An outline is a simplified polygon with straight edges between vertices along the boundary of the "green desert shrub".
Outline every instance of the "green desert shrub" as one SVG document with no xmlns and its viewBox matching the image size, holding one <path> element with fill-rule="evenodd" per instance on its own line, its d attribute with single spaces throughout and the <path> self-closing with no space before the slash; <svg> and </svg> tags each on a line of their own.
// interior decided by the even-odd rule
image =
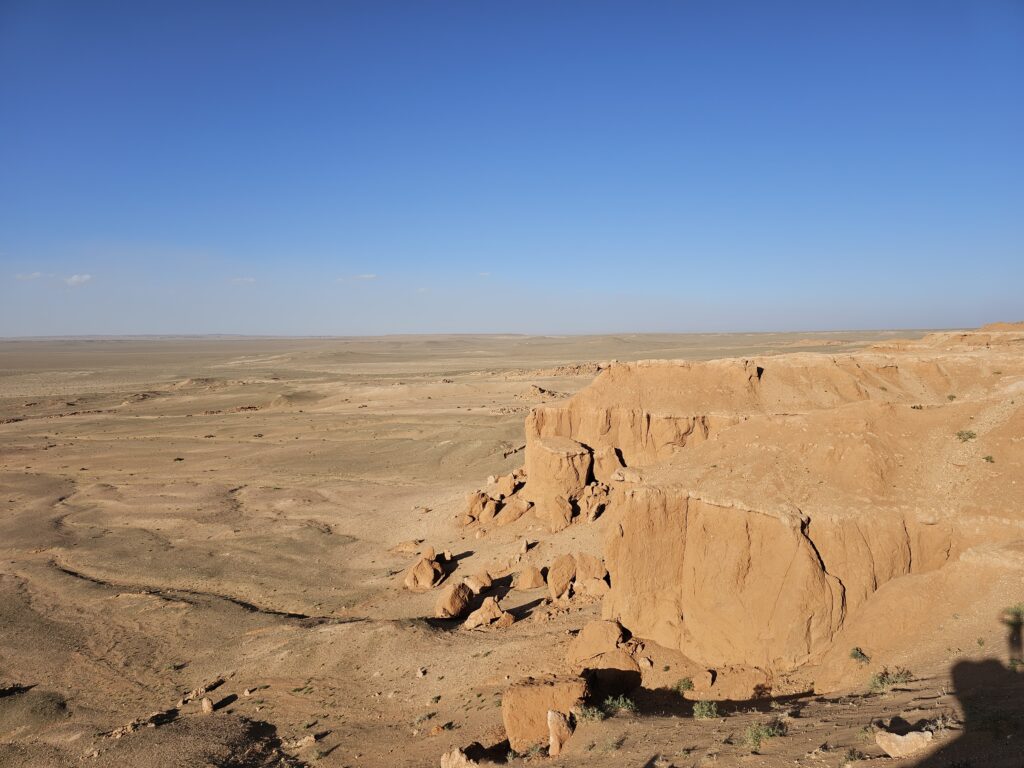
<svg viewBox="0 0 1024 768">
<path fill-rule="evenodd" d="M 880 672 L 872 676 L 869 686 L 871 691 L 876 692 L 881 692 L 886 691 L 897 685 L 903 684 L 909 682 L 912 678 L 912 673 L 904 667 L 897 667 L 891 670 L 886 667 Z"/>
<path fill-rule="evenodd" d="M 702 700 L 694 703 L 693 712 L 694 719 L 713 719 L 719 717 L 719 712 L 717 702 L 713 701 L 706 701 Z"/>
<path fill-rule="evenodd" d="M 692 679 L 688 677 L 686 677 L 677 681 L 673 687 L 675 691 L 681 695 L 686 692 L 693 690 L 694 686 Z"/>
<path fill-rule="evenodd" d="M 599 707 L 584 705 L 576 712 L 577 719 L 581 721 L 599 721 L 605 718 L 605 712 Z"/>
<path fill-rule="evenodd" d="M 752 751 L 757 752 L 765 740 L 776 737 L 785 736 L 788 730 L 786 724 L 780 720 L 774 720 L 767 723 L 759 723 L 751 724 L 747 729 L 745 735 L 746 742 L 750 747 Z"/>
<path fill-rule="evenodd" d="M 624 695 L 619 695 L 614 697 L 610 696 L 606 698 L 603 704 L 603 708 L 609 715 L 624 711 L 631 713 L 635 712 L 637 708 L 635 703 L 631 699 Z"/>
</svg>

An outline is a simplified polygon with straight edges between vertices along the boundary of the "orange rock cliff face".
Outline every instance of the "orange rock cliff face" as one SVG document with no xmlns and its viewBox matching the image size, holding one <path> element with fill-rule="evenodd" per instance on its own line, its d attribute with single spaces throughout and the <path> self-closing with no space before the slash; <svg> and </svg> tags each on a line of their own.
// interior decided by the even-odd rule
<svg viewBox="0 0 1024 768">
<path fill-rule="evenodd" d="M 603 603 L 604 618 L 617 620 L 634 635 L 678 651 L 706 666 L 753 666 L 778 675 L 821 664 L 820 680 L 838 679 L 851 643 L 873 626 L 878 644 L 910 642 L 909 636 L 885 638 L 898 624 L 878 629 L 879 615 L 932 599 L 970 563 L 999 571 L 986 577 L 1021 573 L 1024 512 L 1024 328 L 1000 325 L 981 332 L 934 334 L 919 342 L 894 343 L 847 355 L 800 354 L 706 362 L 652 361 L 607 366 L 591 385 L 563 403 L 535 407 L 526 421 L 525 496 L 539 519 L 559 519 L 584 506 L 595 488 L 607 494 L 605 556 L 612 586 Z"/>
</svg>

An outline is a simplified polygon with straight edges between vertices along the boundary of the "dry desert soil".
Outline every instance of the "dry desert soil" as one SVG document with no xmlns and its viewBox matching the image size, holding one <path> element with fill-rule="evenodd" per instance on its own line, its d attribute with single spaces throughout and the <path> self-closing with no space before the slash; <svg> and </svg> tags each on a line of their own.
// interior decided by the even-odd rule
<svg viewBox="0 0 1024 768">
<path fill-rule="evenodd" d="M 481 764 L 576 766 L 920 766 L 958 768 L 1024 765 L 1020 616 L 1024 609 L 1024 326 L 1003 324 L 969 332 L 657 335 L 581 337 L 471 336 L 293 339 L 260 338 L 0 339 L 0 766 L 423 766 Z M 881 746 L 888 734 L 909 732 L 924 746 L 910 757 L 890 758 Z M 551 757 L 547 710 L 563 710 L 572 735 Z M 529 698 L 538 687 L 569 696 L 561 705 Z"/>
</svg>

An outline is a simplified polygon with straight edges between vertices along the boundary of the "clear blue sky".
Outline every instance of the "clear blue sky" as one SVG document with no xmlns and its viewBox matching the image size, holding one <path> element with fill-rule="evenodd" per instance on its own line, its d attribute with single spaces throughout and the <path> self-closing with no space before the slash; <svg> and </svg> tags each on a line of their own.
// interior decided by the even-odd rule
<svg viewBox="0 0 1024 768">
<path fill-rule="evenodd" d="M 63 2 L 0 0 L 0 335 L 126 333 L 353 334 L 403 332 L 577 332 L 949 327 L 1024 317 L 1024 1 L 902 2 L 236 2 Z"/>
</svg>

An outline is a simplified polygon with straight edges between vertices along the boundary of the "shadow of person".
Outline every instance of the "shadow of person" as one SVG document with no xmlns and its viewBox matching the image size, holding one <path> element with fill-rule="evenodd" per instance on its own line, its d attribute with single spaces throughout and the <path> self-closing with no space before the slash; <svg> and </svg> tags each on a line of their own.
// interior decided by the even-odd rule
<svg viewBox="0 0 1024 768">
<path fill-rule="evenodd" d="M 1024 611 L 1016 607 L 1005 613 L 1001 621 L 1008 626 L 1009 664 L 1005 665 L 996 659 L 958 662 L 952 669 L 953 687 L 963 713 L 961 734 L 944 745 L 936 752 L 916 764 L 916 768 L 1019 768 L 1024 765 L 1024 667 L 1021 663 L 1021 636 L 1024 623 Z"/>
</svg>

